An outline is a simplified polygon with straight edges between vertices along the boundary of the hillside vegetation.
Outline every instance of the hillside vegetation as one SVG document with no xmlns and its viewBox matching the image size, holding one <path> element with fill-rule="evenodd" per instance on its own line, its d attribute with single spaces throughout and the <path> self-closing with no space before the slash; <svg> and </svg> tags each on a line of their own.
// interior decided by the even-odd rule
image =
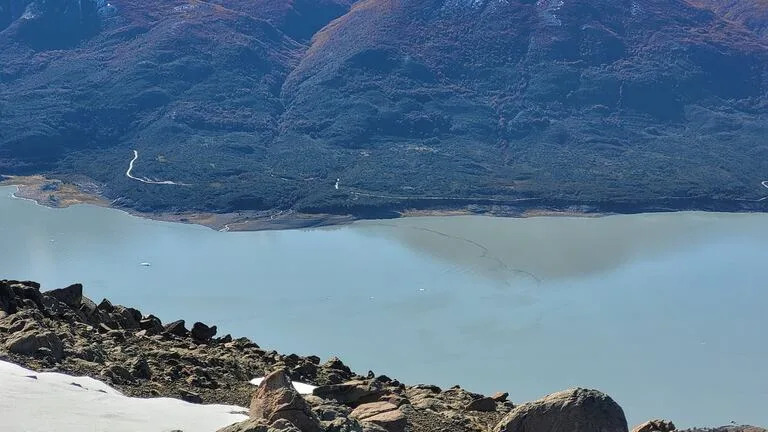
<svg viewBox="0 0 768 432">
<path fill-rule="evenodd" d="M 4 0 L 0 10 L 0 174 L 41 174 L 66 180 L 86 178 L 98 185 L 102 194 L 138 211 L 297 211 L 380 216 L 411 208 L 581 208 L 618 211 L 697 208 L 766 210 L 768 172 L 768 49 L 764 37 L 766 3 L 751 0 L 748 24 L 735 18 L 740 9 L 710 11 L 705 0 L 364 0 L 215 0 L 113 0 Z M 125 176 L 135 148 L 139 154 L 132 173 L 135 178 L 186 184 L 150 184 Z"/>
</svg>

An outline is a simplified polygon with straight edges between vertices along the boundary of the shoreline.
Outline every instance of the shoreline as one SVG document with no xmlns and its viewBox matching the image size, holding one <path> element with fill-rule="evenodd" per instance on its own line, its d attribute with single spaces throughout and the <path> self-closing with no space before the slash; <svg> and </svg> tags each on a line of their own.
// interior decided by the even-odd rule
<svg viewBox="0 0 768 432">
<path fill-rule="evenodd" d="M 312 418 L 317 431 L 367 430 L 355 422 L 367 418 L 355 416 L 353 409 L 365 404 L 386 403 L 387 410 L 397 414 L 399 427 L 389 427 L 381 432 L 435 432 L 481 432 L 510 430 L 509 425 L 530 416 L 541 416 L 566 423 L 573 420 L 556 401 L 564 401 L 582 418 L 594 423 L 613 423 L 607 430 L 629 431 L 624 409 L 608 395 L 597 390 L 574 388 L 550 394 L 534 401 L 512 401 L 504 388 L 490 396 L 471 392 L 457 385 L 447 389 L 428 384 L 408 384 L 370 371 L 363 376 L 334 356 L 323 362 L 319 356 L 288 354 L 261 347 L 248 337 L 219 336 L 216 326 L 198 322 L 190 326 L 182 319 L 171 322 L 133 308 L 111 303 L 107 298 L 98 303 L 86 297 L 81 283 L 45 292 L 37 282 L 0 279 L 0 361 L 27 369 L 32 374 L 21 378 L 38 380 L 37 374 L 58 373 L 61 381 L 83 389 L 89 387 L 98 390 L 107 387 L 121 396 L 146 401 L 167 398 L 213 409 L 224 406 L 233 414 L 246 414 L 239 408 L 260 402 L 261 380 L 254 382 L 254 377 L 270 376 L 276 372 L 286 376 L 286 387 L 291 382 L 308 384 L 311 390 L 298 397 L 306 402 L 304 412 Z M 768 432 L 765 428 L 738 425 L 729 427 L 680 429 L 681 432 Z M 631 430 L 672 432 L 677 430 L 670 421 L 667 428 Z M 102 402 L 97 406 L 108 415 L 111 408 Z M 252 430 L 226 427 L 218 432 Z M 336 420 L 340 418 L 351 427 L 342 429 Z M 230 421 L 243 421 L 241 416 Z M 29 430 L 48 430 L 37 427 Z"/>
<path fill-rule="evenodd" d="M 130 208 L 113 206 L 114 201 L 110 202 L 99 195 L 82 191 L 75 185 L 37 175 L 35 176 L 7 176 L 4 180 L 0 180 L 0 187 L 7 186 L 16 187 L 16 192 L 12 193 L 13 198 L 29 201 L 46 208 L 60 209 L 83 204 L 118 210 L 133 216 L 156 221 L 191 224 L 202 226 L 221 232 L 239 232 L 295 229 L 314 228 L 328 226 L 346 225 L 360 219 L 350 215 L 308 214 L 291 212 L 275 214 L 271 212 L 252 212 L 246 211 L 234 213 L 176 212 L 142 212 Z M 50 184 L 56 184 L 60 188 L 55 190 L 44 190 L 43 187 Z M 51 196 L 58 197 L 51 201 Z"/>
<path fill-rule="evenodd" d="M 468 203 L 463 206 L 440 208 L 416 208 L 401 210 L 382 210 L 380 214 L 375 212 L 367 216 L 346 215 L 327 213 L 299 213 L 292 210 L 284 211 L 243 211 L 228 213 L 190 212 L 143 212 L 127 207 L 118 207 L 113 204 L 119 200 L 109 201 L 99 194 L 99 188 L 93 184 L 88 184 L 87 191 L 80 185 L 47 178 L 41 175 L 28 176 L 1 176 L 0 186 L 15 186 L 17 191 L 11 195 L 15 198 L 29 200 L 40 206 L 51 208 L 66 208 L 74 205 L 85 204 L 118 210 L 134 216 L 151 220 L 199 225 L 221 232 L 237 232 L 304 229 L 347 225 L 363 220 L 427 217 L 466 216 L 471 215 L 508 218 L 555 217 L 574 217 L 593 218 L 624 214 L 659 213 L 691 211 L 744 213 L 759 213 L 768 212 L 768 200 L 721 200 L 678 197 L 659 199 L 657 203 L 631 202 L 576 203 L 554 202 L 550 206 L 529 207 L 494 204 L 481 205 Z"/>
</svg>

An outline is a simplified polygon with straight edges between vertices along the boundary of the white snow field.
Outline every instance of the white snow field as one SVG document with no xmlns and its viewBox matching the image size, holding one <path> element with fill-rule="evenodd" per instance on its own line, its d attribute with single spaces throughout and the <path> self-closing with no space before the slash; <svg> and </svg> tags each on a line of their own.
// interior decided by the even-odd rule
<svg viewBox="0 0 768 432">
<path fill-rule="evenodd" d="M 127 397 L 104 383 L 88 377 L 74 377 L 57 373 L 37 373 L 11 363 L 0 361 L 0 430 L 7 432 L 166 432 L 174 431 L 193 432 L 213 432 L 225 426 L 247 419 L 247 409 L 235 406 L 191 404 L 180 400 L 167 398 L 144 399 Z"/>
</svg>

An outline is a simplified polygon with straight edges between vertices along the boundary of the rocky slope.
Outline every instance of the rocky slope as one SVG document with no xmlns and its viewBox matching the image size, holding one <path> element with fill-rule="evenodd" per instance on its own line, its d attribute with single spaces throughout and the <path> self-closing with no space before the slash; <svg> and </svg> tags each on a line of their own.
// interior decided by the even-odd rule
<svg viewBox="0 0 768 432">
<path fill-rule="evenodd" d="M 540 432 L 549 431 L 578 432 L 585 431 L 624 432 L 628 430 L 623 410 L 609 397 L 595 390 L 573 389 L 550 395 L 538 401 L 515 406 L 501 393 L 488 397 L 466 391 L 457 386 L 446 390 L 430 385 L 406 385 L 391 378 L 369 372 L 364 376 L 354 373 L 336 357 L 322 363 L 320 358 L 285 355 L 263 349 L 245 338 L 217 337 L 217 329 L 197 322 L 188 330 L 182 320 L 163 324 L 157 317 L 103 300 L 97 304 L 83 295 L 81 284 L 42 293 L 37 283 L 2 280 L 0 284 L 0 358 L 40 371 L 54 371 L 93 377 L 113 385 L 129 396 L 169 396 L 195 403 L 222 403 L 250 407 L 250 420 L 221 430 L 227 432 L 299 431 L 304 432 Z M 657 420 L 637 427 L 634 432 L 668 432 L 676 428 L 669 422 Z M 311 395 L 300 395 L 291 385 L 292 380 L 317 386 Z M 765 428 L 733 427 L 712 430 L 719 432 L 766 432 Z M 267 375 L 257 388 L 248 383 L 251 377 Z"/>
<path fill-rule="evenodd" d="M 768 1 L 764 0 L 689 0 L 692 4 L 704 7 L 709 9 L 729 20 L 741 23 L 754 32 L 765 39 L 768 38 Z"/>
<path fill-rule="evenodd" d="M 760 35 L 764 2 L 733 1 L 715 13 L 700 7 L 707 0 L 589 1 L 553 0 L 306 0 L 252 1 L 0 0 L 0 174 L 40 174 L 88 184 L 119 205 L 143 211 L 284 212 L 353 214 L 364 217 L 392 215 L 401 210 L 464 208 L 509 213 L 521 208 L 581 209 L 625 212 L 660 209 L 766 210 L 767 151 L 763 138 L 768 134 L 768 48 Z M 131 180 L 125 175 L 134 148 L 139 152 Z M 140 180 L 176 182 L 184 185 L 146 183 Z"/>
</svg>

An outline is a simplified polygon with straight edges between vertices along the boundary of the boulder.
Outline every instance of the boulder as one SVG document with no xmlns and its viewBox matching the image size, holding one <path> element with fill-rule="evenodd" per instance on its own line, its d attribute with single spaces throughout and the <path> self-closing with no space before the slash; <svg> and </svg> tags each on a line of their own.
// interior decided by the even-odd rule
<svg viewBox="0 0 768 432">
<path fill-rule="evenodd" d="M 265 419 L 270 425 L 281 419 L 289 421 L 303 432 L 322 432 L 319 421 L 312 411 L 310 406 L 293 387 L 286 371 L 281 369 L 270 374 L 262 381 L 252 397 L 250 408 L 250 416 L 254 419 Z"/>
<path fill-rule="evenodd" d="M 182 389 L 183 390 L 179 390 L 179 395 L 182 400 L 191 403 L 198 404 L 202 404 L 203 400 L 200 394 L 186 390 Z"/>
<path fill-rule="evenodd" d="M 178 320 L 168 324 L 164 328 L 164 332 L 170 334 L 181 337 L 186 337 L 189 333 L 185 326 L 185 320 Z"/>
<path fill-rule="evenodd" d="M 496 401 L 489 397 L 480 397 L 482 398 L 475 399 L 466 405 L 465 409 L 468 411 L 491 412 L 496 410 Z"/>
<path fill-rule="evenodd" d="M 86 318 L 92 319 L 96 315 L 97 305 L 92 300 L 85 296 L 83 296 L 79 310 Z M 90 324 L 95 324 L 92 320 Z"/>
<path fill-rule="evenodd" d="M 248 420 L 234 424 L 218 430 L 217 432 L 270 432 L 270 428 L 264 419 L 250 419 Z"/>
<path fill-rule="evenodd" d="M 102 371 L 102 375 L 110 380 L 115 384 L 122 384 L 134 381 L 133 380 L 133 375 L 127 369 L 122 366 L 114 364 L 109 366 Z"/>
<path fill-rule="evenodd" d="M 367 381 L 357 380 L 343 383 L 316 387 L 313 391 L 313 394 L 324 399 L 334 400 L 340 403 L 353 406 L 363 403 L 377 401 L 379 397 L 383 394 L 382 384 L 377 381 Z"/>
<path fill-rule="evenodd" d="M 149 315 L 139 321 L 139 325 L 140 329 L 146 331 L 146 335 L 151 336 L 156 335 L 161 333 L 165 330 L 160 319 L 153 315 Z"/>
<path fill-rule="evenodd" d="M 140 329 L 140 321 L 142 317 L 141 313 L 137 310 L 132 308 L 128 308 L 121 306 L 114 306 L 111 313 L 109 315 L 109 319 L 112 323 L 112 326 L 121 329 L 132 330 L 136 330 Z"/>
<path fill-rule="evenodd" d="M 82 302 L 83 296 L 83 285 L 79 284 L 74 284 L 64 288 L 56 289 L 45 292 L 44 295 L 51 297 L 73 308 L 79 308 Z"/>
<path fill-rule="evenodd" d="M 269 432 L 304 432 L 296 427 L 293 423 L 285 419 L 279 419 L 269 425 Z"/>
<path fill-rule="evenodd" d="M 151 369 L 147 361 L 143 358 L 138 358 L 133 361 L 130 367 L 130 372 L 133 377 L 140 379 L 151 379 L 152 375 Z"/>
<path fill-rule="evenodd" d="M 41 294 L 39 291 L 39 284 L 31 282 L 24 282 L 4 280 L 0 282 L 0 309 L 10 315 L 16 313 L 18 310 L 26 308 L 37 308 L 42 310 Z"/>
<path fill-rule="evenodd" d="M 205 324 L 200 322 L 196 322 L 193 326 L 191 332 L 192 337 L 195 341 L 204 342 L 208 342 L 215 336 L 217 332 L 217 328 L 215 325 L 210 327 Z"/>
<path fill-rule="evenodd" d="M 536 431 L 559 432 L 628 432 L 625 415 L 621 407 L 608 396 L 596 390 L 590 390 L 578 388 L 563 391 L 549 395 L 539 400 L 521 405 L 514 409 L 501 420 L 494 428 L 494 432 L 515 432 Z"/>
<path fill-rule="evenodd" d="M 508 399 L 509 393 L 507 392 L 498 392 L 491 396 L 491 399 L 495 400 L 497 402 L 506 402 Z"/>
<path fill-rule="evenodd" d="M 110 313 L 114 310 L 114 306 L 108 299 L 104 298 L 97 306 L 97 310 L 108 313 Z"/>
<path fill-rule="evenodd" d="M 675 425 L 670 421 L 659 419 L 654 419 L 656 420 L 651 420 L 639 425 L 632 429 L 632 432 L 668 432 L 675 431 L 676 429 Z"/>
<path fill-rule="evenodd" d="M 379 427 L 389 432 L 404 432 L 407 424 L 406 416 L 394 405 L 388 402 L 374 402 L 361 405 L 354 409 L 349 417 L 361 421 L 361 424 L 370 423 Z"/>
<path fill-rule="evenodd" d="M 42 348 L 48 349 L 55 360 L 60 361 L 63 355 L 63 345 L 61 340 L 55 333 L 48 331 L 38 331 L 32 329 L 16 333 L 7 339 L 5 346 L 10 352 L 23 355 L 32 355 Z"/>
<path fill-rule="evenodd" d="M 320 367 L 340 371 L 348 373 L 352 373 L 351 372 L 350 368 L 344 364 L 341 360 L 336 357 L 332 357 Z"/>
</svg>

